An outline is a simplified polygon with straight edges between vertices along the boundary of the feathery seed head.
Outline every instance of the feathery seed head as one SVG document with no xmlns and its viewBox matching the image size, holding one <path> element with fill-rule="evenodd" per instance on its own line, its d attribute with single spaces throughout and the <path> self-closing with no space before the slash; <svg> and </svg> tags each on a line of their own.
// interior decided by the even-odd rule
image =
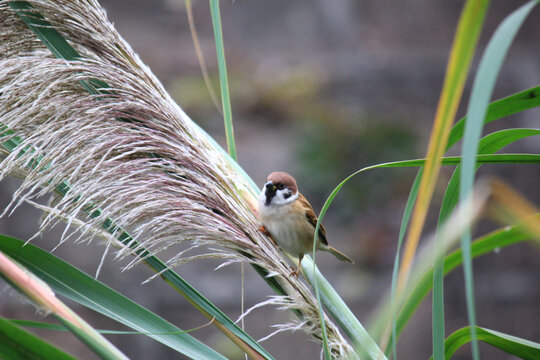
<svg viewBox="0 0 540 360">
<path fill-rule="evenodd" d="M 207 253 L 190 257 L 187 252 L 180 252 L 166 262 L 172 266 L 203 256 L 223 258 L 227 263 L 242 261 L 252 262 L 272 273 L 288 293 L 288 297 L 275 297 L 270 303 L 287 308 L 300 310 L 304 315 L 303 322 L 281 325 L 289 330 L 300 327 L 318 340 L 321 335 L 315 298 L 307 286 L 296 278 L 289 277 L 289 269 L 280 252 L 259 232 L 254 206 L 257 202 L 249 183 L 234 169 L 229 160 L 171 99 L 159 81 L 118 34 L 96 1 L 48 0 L 30 0 L 30 4 L 60 32 L 81 55 L 81 59 L 69 61 L 55 58 L 9 6 L 7 1 L 0 1 L 0 122 L 3 142 L 12 141 L 19 144 L 3 157 L 0 167 L 0 179 L 15 172 L 25 171 L 25 178 L 5 213 L 27 200 L 48 212 L 42 223 L 43 230 L 61 220 L 77 228 L 78 232 L 65 231 L 63 240 L 104 233 L 102 225 L 110 219 L 127 231 L 139 245 L 135 248 L 121 247 L 120 256 L 132 255 L 134 251 L 143 248 L 154 254 L 177 243 L 188 243 L 188 249 L 204 245 L 208 248 Z M 325 318 L 332 350 L 337 357 L 350 349 L 330 319 Z M 64 196 L 58 196 L 47 206 L 37 204 L 38 199 L 65 185 L 70 186 Z M 90 93 L 83 84 L 100 85 L 102 81 L 109 86 Z M 119 245 L 113 234 L 108 236 L 111 243 Z M 137 257 L 129 265 L 137 263 Z"/>
</svg>

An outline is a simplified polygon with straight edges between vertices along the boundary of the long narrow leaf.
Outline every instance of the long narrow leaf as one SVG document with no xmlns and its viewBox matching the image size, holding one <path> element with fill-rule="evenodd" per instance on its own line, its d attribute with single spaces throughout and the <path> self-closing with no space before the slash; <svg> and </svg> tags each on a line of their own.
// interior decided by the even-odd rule
<svg viewBox="0 0 540 360">
<path fill-rule="evenodd" d="M 536 360 L 540 358 L 540 344 L 538 343 L 489 329 L 480 327 L 476 327 L 475 332 L 479 340 L 498 348 L 503 351 L 509 354 L 525 360 Z M 445 340 L 445 359 L 447 360 L 451 359 L 454 353 L 462 346 L 472 341 L 471 337 L 471 333 L 473 333 L 469 327 L 463 327 L 452 334 Z"/>
<path fill-rule="evenodd" d="M 56 292 L 74 301 L 117 321 L 133 329 L 144 333 L 158 341 L 194 359 L 225 359 L 225 358 L 189 335 L 182 333 L 182 330 L 137 304 L 110 288 L 56 257 L 30 244 L 25 245 L 23 241 L 5 236 L 0 236 L 0 250 L 21 263 L 44 281 Z M 178 333 L 171 335 L 160 335 L 167 333 Z"/>
<path fill-rule="evenodd" d="M 108 232 L 114 232 L 125 245 L 127 243 L 138 248 L 140 257 L 146 256 L 145 262 L 156 271 L 159 271 L 163 278 L 170 284 L 181 292 L 185 296 L 189 298 L 193 293 L 189 289 L 189 285 L 182 285 L 182 280 L 178 275 L 171 271 L 162 263 L 156 258 L 151 256 L 141 248 L 140 244 L 133 242 L 133 238 L 122 229 L 111 219 L 107 219 L 103 226 Z M 194 123 L 189 121 L 188 128 L 195 127 L 200 133 L 197 135 L 204 135 L 205 139 L 219 151 L 224 159 L 228 162 L 231 168 L 235 169 L 238 174 L 243 177 L 245 181 L 236 190 L 240 192 L 244 196 L 246 203 L 255 215 L 257 211 L 256 199 L 258 192 L 257 186 L 253 182 L 230 156 L 225 153 L 211 138 Z M 243 334 L 229 319 L 225 327 L 217 320 L 223 317 L 223 313 L 217 313 L 217 316 L 205 313 L 207 317 L 216 319 L 215 324 L 238 344 L 247 351 L 258 346 L 258 345 L 245 334 Z M 118 38 L 118 44 L 114 44 L 115 50 L 121 47 L 120 51 L 127 51 L 127 57 L 131 64 L 141 68 L 132 69 L 128 65 L 129 71 L 134 70 L 138 71 L 143 70 L 139 73 L 144 76 L 143 80 L 154 87 L 160 92 L 160 96 L 164 94 L 158 81 L 150 74 L 146 73 L 142 64 L 135 59 L 129 59 L 132 50 L 126 47 L 122 40 Z M 280 294 L 287 294 L 283 287 L 288 285 L 282 285 L 274 278 L 267 277 L 269 271 L 260 266 L 254 265 L 256 269 L 270 285 L 274 289 Z M 332 335 L 336 341 L 333 342 L 334 351 L 340 351 L 348 346 L 333 327 Z M 294 283 L 292 290 L 304 293 L 294 298 L 305 301 L 309 299 L 308 288 L 303 286 L 299 287 Z M 20 13 L 21 16 L 29 15 L 26 20 L 28 24 L 32 24 L 32 19 L 37 15 L 35 11 L 26 11 L 30 8 L 26 5 Z M 55 37 L 60 35 L 56 32 L 41 34 L 41 25 L 30 27 L 36 34 Z M 295 313 L 299 314 L 297 309 L 303 306 L 296 306 L 292 302 L 291 308 Z M 90 214 L 93 219 L 97 216 L 102 217 L 101 212 L 98 211 Z M 174 111 L 179 111 L 183 122 L 188 117 L 179 110 L 175 108 Z M 282 263 L 278 263 L 279 267 L 284 275 L 285 266 Z M 65 192 L 69 190 L 69 187 L 61 186 L 60 192 Z M 309 333 L 312 327 L 304 327 Z M 106 83 L 101 88 L 109 89 Z M 118 119 L 120 120 L 130 122 L 130 119 Z M 48 46 L 49 39 L 43 42 Z M 195 305 L 198 298 L 191 302 Z M 276 269 L 276 266 L 270 266 L 271 269 Z M 102 77 L 99 75 L 94 75 L 94 77 Z M 261 347 L 259 346 L 259 351 L 263 351 Z M 36 16 L 41 20 L 41 16 Z M 198 309 L 203 309 L 199 305 Z M 116 87 L 122 87 L 117 84 Z M 204 303 L 204 307 L 208 306 Z M 113 56 L 116 56 L 116 51 Z"/>
<path fill-rule="evenodd" d="M 444 347 L 445 332 L 444 323 L 444 289 L 443 285 L 444 273 L 444 265 L 441 256 L 434 261 L 433 284 L 432 311 L 433 315 L 433 331 L 434 347 L 440 349 Z M 509 129 L 496 132 L 488 135 L 479 141 L 479 146 L 478 153 L 483 155 L 495 153 L 508 145 L 526 137 L 540 135 L 540 130 L 534 129 Z M 441 207 L 438 223 L 438 228 L 443 224 L 454 209 L 458 201 L 459 186 L 460 166 L 457 166 L 448 184 Z M 436 235 L 435 242 L 435 250 L 437 254 L 442 245 L 440 240 Z M 476 168 L 480 167 L 479 163 Z"/>
<path fill-rule="evenodd" d="M 15 325 L 10 321 L 0 317 L 0 358 L 14 360 L 74 360 L 76 359 L 61 350 L 30 333 L 22 329 Z"/>
<path fill-rule="evenodd" d="M 359 347 L 367 351 L 369 356 L 381 356 L 379 347 L 373 341 L 362 326 L 350 316 L 350 312 L 342 310 L 336 311 L 330 307 L 330 312 L 340 314 L 337 319 L 347 333 Z M 350 179 L 359 174 L 368 170 L 379 168 L 401 167 L 410 166 L 421 166 L 425 163 L 425 159 L 418 159 L 379 164 L 363 168 L 352 174 L 341 182 L 332 192 L 323 206 L 319 216 L 319 224 L 324 217 L 327 210 L 341 189 Z M 512 163 L 540 163 L 540 155 L 532 154 L 497 154 L 493 155 L 478 155 L 478 163 L 501 163 L 505 162 Z M 313 264 L 307 256 L 302 265 L 303 270 L 310 282 L 315 283 L 316 280 L 320 287 L 326 281 L 319 279 L 315 280 L 313 277 Z M 460 160 L 459 157 L 442 158 L 441 164 L 446 165 L 458 164 Z M 331 299 L 335 297 L 322 296 L 325 301 L 325 306 L 328 302 L 326 298 Z M 324 292 L 329 291 L 326 288 Z"/>
<path fill-rule="evenodd" d="M 444 154 L 447 145 L 448 137 L 461 97 L 463 89 L 487 8 L 488 0 L 468 0 L 461 15 L 448 63 L 445 79 L 436 114 L 426 158 L 427 160 L 422 176 L 417 200 L 414 209 L 398 278 L 397 291 L 403 290 L 407 280 L 416 250 L 440 168 L 439 158 Z"/>
<path fill-rule="evenodd" d="M 468 116 L 465 128 L 462 150 L 463 159 L 460 180 L 460 201 L 464 201 L 470 194 L 473 188 L 476 163 L 476 155 L 478 151 L 478 144 L 481 134 L 488 106 L 498 74 L 511 44 L 523 22 L 538 1 L 534 0 L 527 3 L 511 14 L 502 22 L 489 42 L 480 62 L 477 74 L 474 81 L 467 112 Z M 476 313 L 475 308 L 473 275 L 471 253 L 470 249 L 471 237 L 470 231 L 466 231 L 463 235 L 461 242 L 464 260 L 463 264 L 464 270 L 467 309 L 472 341 L 472 352 L 474 360 L 479 359 L 479 351 L 476 339 Z"/>
<path fill-rule="evenodd" d="M 126 360 L 126 356 L 73 311 L 57 298 L 51 288 L 38 278 L 26 268 L 8 255 L 0 251 L 0 276 L 14 288 L 43 310 L 50 313 L 76 336 L 96 354 L 102 359 L 119 360 Z"/>
<path fill-rule="evenodd" d="M 405 236 L 408 224 L 411 216 L 418 192 L 422 175 L 422 167 L 418 173 L 414 181 L 406 203 L 406 205 L 402 219 L 399 232 L 397 248 L 393 266 L 390 297 L 390 304 L 391 308 L 395 308 L 396 305 L 395 300 L 396 295 L 399 266 L 399 259 L 401 252 L 402 243 Z M 397 351 L 396 347 L 397 339 L 397 335 L 396 322 L 393 316 L 390 323 L 391 331 L 391 342 L 393 359 L 397 359 Z M 386 348 L 388 335 L 383 333 L 383 337 L 381 340 L 381 348 Z M 384 332 L 388 333 L 388 325 Z"/>
<path fill-rule="evenodd" d="M 472 257 L 475 258 L 504 248 L 510 245 L 530 240 L 531 236 L 523 225 L 516 225 L 502 228 L 480 238 L 473 242 L 471 247 Z M 433 270 L 431 266 L 418 279 L 417 281 L 409 286 L 404 300 L 398 307 L 399 309 L 396 324 L 397 336 L 401 333 L 412 316 L 420 304 L 432 289 L 433 283 Z M 384 319 L 393 316 L 388 310 L 388 305 L 382 305 L 373 317 L 374 321 L 370 327 L 370 333 L 376 337 L 382 335 L 386 323 Z M 461 248 L 447 255 L 444 260 L 444 274 L 446 275 L 462 264 L 463 259 Z"/>
<path fill-rule="evenodd" d="M 540 106 L 540 85 L 508 96 L 491 103 L 488 108 L 484 123 L 488 123 L 525 110 Z M 420 169 L 412 187 L 406 204 L 403 218 L 401 223 L 397 249 L 392 280 L 392 288 L 391 297 L 395 297 L 395 290 L 397 279 L 397 269 L 399 266 L 399 256 L 404 234 L 410 219 L 410 211 L 417 199 L 419 183 L 422 169 Z M 463 137 L 464 125 L 467 117 L 463 117 L 453 126 L 448 138 L 447 150 L 457 143 Z M 395 326 L 393 326 L 392 339 L 394 358 L 396 357 L 395 344 Z M 396 321 L 392 320 L 393 324 Z"/>
<path fill-rule="evenodd" d="M 218 309 L 179 276 L 171 270 L 157 258 L 138 246 L 131 236 L 118 227 L 113 220 L 107 220 L 102 226 L 111 233 L 119 234 L 119 240 L 133 248 L 139 248 L 139 255 L 155 272 L 162 272 L 162 277 L 193 304 L 202 311 L 210 319 L 215 319 L 217 326 L 239 346 L 246 344 L 249 348 L 243 349 L 249 352 L 255 351 L 267 358 L 272 358 L 263 348 Z M 9 3 L 29 27 L 43 42 L 55 56 L 68 60 L 78 59 L 80 56 L 54 28 L 44 20 L 42 16 L 36 13 L 28 3 L 23 1 Z M 107 84 L 98 80 L 93 80 L 82 85 L 92 93 L 97 93 L 96 88 L 108 88 Z M 65 183 L 55 189 L 64 196 L 71 188 Z M 89 207 L 90 217 L 96 217 L 101 214 L 99 210 Z M 1 134 L 7 136 L 7 132 Z M 10 141 L 14 140 L 11 136 Z"/>
<path fill-rule="evenodd" d="M 232 113 L 230 101 L 229 88 L 227 77 L 227 73 L 225 53 L 224 49 L 219 4 L 219 0 L 210 0 L 210 5 L 212 20 L 216 49 L 220 82 L 221 98 L 225 127 L 228 151 L 230 155 L 236 162 L 237 156 L 235 144 L 232 117 Z"/>
<path fill-rule="evenodd" d="M 338 323 L 352 341 L 355 349 L 358 353 L 364 355 L 366 359 L 373 359 L 382 360 L 386 358 L 384 354 L 380 349 L 375 342 L 345 303 L 339 296 L 324 277 L 317 268 L 313 273 L 313 261 L 309 256 L 305 256 L 302 262 L 302 268 L 305 275 L 309 282 L 313 284 L 317 282 L 320 293 L 321 300 L 327 310 L 332 314 L 336 314 L 335 318 Z"/>
<path fill-rule="evenodd" d="M 484 120 L 484 124 L 492 122 L 520 112 L 540 106 L 540 86 L 536 86 L 528 89 L 508 96 L 493 102 L 489 104 L 486 115 Z M 466 115 L 454 125 L 450 133 L 448 140 L 447 150 L 457 143 L 463 136 L 464 128 L 467 117 Z"/>
<path fill-rule="evenodd" d="M 187 330 L 160 333 L 156 332 L 138 331 L 128 331 L 112 330 L 96 329 L 97 332 L 101 334 L 122 335 L 175 335 L 197 331 L 210 324 L 212 322 Z M 32 321 L 28 320 L 14 319 L 8 319 L 14 324 L 23 327 L 32 328 L 36 328 L 57 331 L 69 331 L 64 325 Z"/>
</svg>

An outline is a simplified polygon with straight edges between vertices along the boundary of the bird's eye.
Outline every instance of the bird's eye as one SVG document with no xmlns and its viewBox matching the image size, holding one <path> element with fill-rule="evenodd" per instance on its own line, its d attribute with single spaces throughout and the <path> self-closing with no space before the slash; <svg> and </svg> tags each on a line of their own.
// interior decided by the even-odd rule
<svg viewBox="0 0 540 360">
<path fill-rule="evenodd" d="M 278 183 L 280 184 L 277 184 L 277 189 L 281 190 L 284 189 L 284 185 L 282 183 Z"/>
</svg>

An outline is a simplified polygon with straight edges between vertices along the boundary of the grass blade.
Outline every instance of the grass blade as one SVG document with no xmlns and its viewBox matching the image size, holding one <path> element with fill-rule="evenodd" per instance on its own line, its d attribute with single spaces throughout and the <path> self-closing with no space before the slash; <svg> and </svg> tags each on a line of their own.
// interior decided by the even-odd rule
<svg viewBox="0 0 540 360">
<path fill-rule="evenodd" d="M 220 82 L 221 98 L 224 120 L 228 151 L 231 157 L 236 161 L 237 157 L 234 136 L 230 99 L 228 82 L 227 77 L 227 72 L 222 32 L 221 21 L 219 6 L 219 0 L 210 0 L 210 5 L 212 20 L 218 64 Z"/>
<path fill-rule="evenodd" d="M 4 359 L 19 360 L 74 360 L 76 359 L 52 345 L 13 324 L 13 322 L 9 320 L 0 317 L 0 358 Z"/>
<path fill-rule="evenodd" d="M 434 261 L 432 306 L 433 318 L 433 339 L 434 343 L 433 347 L 439 349 L 439 351 L 444 349 L 445 330 L 444 325 L 444 265 L 441 256 Z M 480 140 L 478 153 L 483 155 L 495 153 L 511 143 L 530 136 L 540 135 L 540 130 L 534 129 L 509 129 L 496 132 L 489 135 Z M 454 172 L 448 184 L 440 211 L 438 223 L 438 228 L 445 222 L 456 206 L 458 201 L 459 188 L 460 166 L 458 166 Z M 442 245 L 440 239 L 436 236 L 435 244 L 436 253 L 442 253 L 441 248 Z M 477 164 L 476 169 L 481 165 Z"/>
<path fill-rule="evenodd" d="M 188 330 L 168 332 L 159 333 L 161 332 L 135 331 L 130 331 L 110 330 L 96 329 L 97 332 L 101 334 L 126 335 L 173 335 L 184 334 L 198 330 L 210 324 L 210 322 Z M 65 326 L 57 324 L 38 322 L 25 320 L 15 319 L 10 319 L 11 322 L 17 325 L 22 327 L 35 328 L 58 331 L 69 331 Z"/>
<path fill-rule="evenodd" d="M 473 258 L 494 252 L 494 251 L 517 243 L 531 240 L 531 235 L 524 224 L 512 225 L 492 232 L 474 241 L 471 247 L 471 254 Z M 397 336 L 399 336 L 418 307 L 432 289 L 433 283 L 433 268 L 430 267 L 413 283 L 409 286 L 403 302 L 399 304 L 396 326 Z M 376 337 L 383 333 L 386 322 L 384 318 L 388 319 L 395 315 L 389 314 L 388 305 L 382 305 L 373 317 L 374 321 L 370 327 L 370 333 Z M 444 274 L 445 276 L 462 264 L 463 259 L 462 254 L 462 250 L 458 249 L 445 256 L 444 263 Z"/>
<path fill-rule="evenodd" d="M 476 46 L 487 8 L 488 0 L 468 0 L 461 15 L 447 67 L 445 79 L 436 114 L 427 154 L 427 159 L 422 176 L 417 200 L 415 204 L 398 278 L 397 292 L 402 291 L 406 283 L 416 250 L 440 168 L 439 158 L 444 154 L 448 141 L 448 137 L 461 97 L 465 82 Z"/>
<path fill-rule="evenodd" d="M 476 333 L 479 340 L 498 348 L 509 354 L 525 360 L 534 360 L 540 358 L 540 344 L 524 339 L 489 329 L 480 327 L 476 327 L 474 333 Z M 470 335 L 474 332 L 469 327 L 465 327 L 458 330 L 448 337 L 445 342 L 446 347 L 445 358 L 449 360 L 458 349 L 472 340 Z"/>
<path fill-rule="evenodd" d="M 55 57 L 70 60 L 74 60 L 80 58 L 79 54 L 44 18 L 44 17 L 34 11 L 32 6 L 27 1 L 10 1 L 9 6 L 16 11 L 20 17 L 53 54 Z"/>
<path fill-rule="evenodd" d="M 488 107 L 484 123 L 488 123 L 525 110 L 540 106 L 540 85 L 511 95 L 491 103 Z M 403 218 L 401 223 L 397 249 L 392 279 L 392 284 L 391 297 L 395 297 L 395 290 L 397 279 L 397 269 L 399 266 L 399 256 L 404 235 L 406 229 L 410 219 L 410 212 L 417 198 L 419 182 L 422 169 L 420 169 L 412 187 L 406 204 Z M 447 151 L 463 137 L 464 125 L 467 117 L 464 117 L 453 126 L 448 138 Z M 392 343 L 394 358 L 396 358 L 395 343 L 395 326 L 392 326 Z M 384 344 L 386 340 L 387 336 L 382 339 L 382 348 L 386 347 Z M 395 323 L 394 318 L 391 322 Z"/>
<path fill-rule="evenodd" d="M 0 276 L 6 280 L 12 287 L 16 289 L 40 308 L 50 313 L 93 351 L 97 355 L 102 359 L 121 360 L 128 358 L 123 354 L 106 339 L 75 313 L 57 298 L 51 288 L 38 278 L 31 272 L 2 252 L 0 252 Z"/>
<path fill-rule="evenodd" d="M 23 241 L 5 236 L 0 236 L 0 250 L 7 254 L 26 267 L 49 285 L 56 292 L 72 300 L 123 324 L 135 330 L 145 334 L 193 359 L 225 359 L 224 357 L 160 317 L 147 310 L 117 292 L 58 258 L 30 244 L 25 245 Z M 171 335 L 159 335 L 168 333 Z"/>
<path fill-rule="evenodd" d="M 468 118 L 466 123 L 462 151 L 463 158 L 460 180 L 460 201 L 464 201 L 472 191 L 474 183 L 474 175 L 476 164 L 476 155 L 478 151 L 479 141 L 489 101 L 491 97 L 497 76 L 510 46 L 521 25 L 538 1 L 530 1 L 508 16 L 497 29 L 489 42 L 480 62 L 479 68 L 474 81 L 467 112 Z M 466 231 L 462 238 L 461 243 L 463 251 L 464 263 L 463 261 L 468 316 L 471 333 L 471 340 L 473 358 L 477 360 L 480 356 L 475 334 L 476 324 L 476 314 L 474 300 L 474 289 L 471 253 L 470 249 L 471 237 L 470 231 Z"/>
<path fill-rule="evenodd" d="M 537 86 L 511 95 L 493 102 L 489 104 L 484 120 L 484 124 L 486 124 L 520 112 L 540 106 L 540 86 Z M 450 133 L 448 140 L 447 150 L 457 143 L 463 136 L 464 128 L 467 117 L 466 115 L 454 125 Z"/>
<path fill-rule="evenodd" d="M 320 296 L 320 303 L 324 304 L 329 313 L 333 315 L 336 321 L 352 341 L 354 349 L 360 354 L 365 354 L 366 359 L 373 359 L 382 360 L 386 358 L 375 342 L 370 336 L 362 325 L 353 313 L 316 267 L 314 272 L 313 260 L 309 256 L 305 256 L 302 262 L 302 269 L 307 280 L 312 284 L 317 284 Z"/>
<path fill-rule="evenodd" d="M 215 325 L 245 351 L 255 357 L 262 356 L 269 359 L 272 357 L 264 349 L 215 306 L 211 303 L 173 271 L 167 268 L 163 262 L 143 249 L 137 253 L 139 257 L 148 257 L 143 261 L 157 272 L 162 272 L 162 278 L 185 297 L 198 309 L 210 319 L 215 319 Z M 12 9 L 18 10 L 18 14 L 51 51 L 56 56 L 68 60 L 79 59 L 79 55 L 53 27 L 25 1 L 10 2 Z M 131 236 L 121 229 L 113 220 L 109 219 L 103 224 L 103 228 L 110 232 L 117 234 L 120 241 L 131 247 L 136 246 Z M 108 85 L 98 80 L 93 80 L 84 87 L 92 93 L 96 93 L 96 88 L 108 88 Z M 64 196 L 71 188 L 65 183 L 55 189 Z M 89 215 L 94 218 L 100 214 L 100 210 L 89 206 Z M 1 135 L 8 135 L 6 131 Z"/>
<path fill-rule="evenodd" d="M 412 186 L 411 191 L 408 197 L 400 227 L 400 233 L 399 231 L 398 241 L 392 274 L 390 299 L 391 309 L 396 306 L 395 300 L 398 274 L 399 268 L 399 258 L 403 241 L 410 218 L 417 196 L 423 169 L 420 169 Z M 391 318 L 391 342 L 393 359 L 397 359 L 397 348 L 396 350 L 397 336 L 396 321 L 394 317 Z M 385 349 L 388 342 L 388 326 L 381 340 L 381 348 Z"/>
<path fill-rule="evenodd" d="M 479 147 L 478 151 L 479 155 L 490 155 L 500 150 L 506 146 L 519 140 L 527 137 L 540 135 L 540 130 L 536 129 L 506 129 L 490 134 L 481 139 L 479 143 Z M 458 201 L 460 165 L 458 166 L 454 172 L 448 184 L 443 200 L 438 223 L 442 224 L 455 207 Z M 485 162 L 479 159 L 476 168 L 476 169 Z M 506 156 L 507 154 L 500 154 Z"/>
</svg>

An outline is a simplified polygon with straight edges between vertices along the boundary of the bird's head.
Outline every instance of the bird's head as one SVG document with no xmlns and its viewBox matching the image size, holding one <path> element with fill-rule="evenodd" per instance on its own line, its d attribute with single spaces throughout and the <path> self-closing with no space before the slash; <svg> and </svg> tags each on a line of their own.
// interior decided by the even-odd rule
<svg viewBox="0 0 540 360">
<path fill-rule="evenodd" d="M 260 202 L 266 206 L 279 206 L 288 204 L 294 202 L 298 197 L 298 188 L 295 179 L 287 173 L 283 172 L 273 172 L 267 177 L 267 181 L 262 188 L 260 196 Z"/>
</svg>

